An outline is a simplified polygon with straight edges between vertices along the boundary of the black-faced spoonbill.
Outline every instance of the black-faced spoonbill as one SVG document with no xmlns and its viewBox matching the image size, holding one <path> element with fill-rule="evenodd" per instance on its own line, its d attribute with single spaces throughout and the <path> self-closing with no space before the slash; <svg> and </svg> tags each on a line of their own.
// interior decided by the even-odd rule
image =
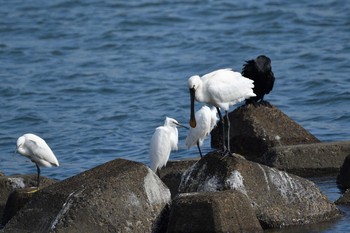
<svg viewBox="0 0 350 233">
<path fill-rule="evenodd" d="M 230 152 L 229 137 L 229 121 L 227 112 L 231 106 L 248 98 L 256 96 L 253 91 L 254 83 L 253 85 L 253 80 L 243 77 L 239 72 L 235 72 L 230 69 L 219 69 L 201 77 L 197 75 L 193 76 L 188 79 L 188 85 L 190 92 L 191 102 L 190 125 L 193 129 L 197 125 L 194 110 L 194 101 L 202 102 L 216 107 L 223 126 L 223 152 L 231 154 Z M 221 115 L 220 109 L 225 110 L 227 121 L 227 148 L 225 141 L 225 130 L 223 119 Z"/>
</svg>

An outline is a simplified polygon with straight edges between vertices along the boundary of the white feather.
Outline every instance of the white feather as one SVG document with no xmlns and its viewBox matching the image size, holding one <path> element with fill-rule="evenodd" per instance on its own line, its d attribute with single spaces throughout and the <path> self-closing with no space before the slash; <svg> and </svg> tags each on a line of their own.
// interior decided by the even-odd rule
<svg viewBox="0 0 350 233">
<path fill-rule="evenodd" d="M 165 121 L 164 126 L 157 127 L 152 137 L 150 145 L 150 166 L 153 171 L 157 171 L 157 169 L 160 169 L 166 165 L 172 150 L 177 150 L 178 140 L 178 131 L 176 127 L 178 122 L 174 119 L 167 117 Z"/>
<path fill-rule="evenodd" d="M 208 106 L 204 106 L 195 113 L 195 117 L 197 121 L 197 124 L 195 128 L 190 128 L 186 140 L 186 145 L 189 149 L 190 148 L 198 143 L 201 147 L 204 141 L 211 131 L 215 126 L 218 120 L 216 115 L 217 111 L 215 107 L 214 106 L 211 110 Z"/>
<path fill-rule="evenodd" d="M 29 134 L 25 134 L 18 138 L 17 142 L 17 146 L 16 150 L 22 155 L 29 158 L 32 162 L 36 163 L 39 166 L 50 167 L 55 166 L 59 166 L 59 162 L 54 154 L 51 149 L 43 139 L 36 135 L 28 133 Z"/>
<path fill-rule="evenodd" d="M 246 99 L 251 97 L 256 96 L 253 91 L 254 86 L 253 81 L 249 79 L 242 76 L 239 72 L 235 72 L 230 69 L 220 69 L 205 75 L 201 77 L 197 76 L 193 76 L 188 80 L 189 88 L 195 88 L 195 97 L 198 102 L 204 102 L 223 109 L 227 111 L 231 105 L 233 105 Z"/>
</svg>

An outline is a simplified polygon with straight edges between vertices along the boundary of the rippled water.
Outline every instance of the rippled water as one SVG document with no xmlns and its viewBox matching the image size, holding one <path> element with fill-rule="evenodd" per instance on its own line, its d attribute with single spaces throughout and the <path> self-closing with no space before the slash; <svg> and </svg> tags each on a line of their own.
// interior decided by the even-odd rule
<svg viewBox="0 0 350 233">
<path fill-rule="evenodd" d="M 61 180 L 115 158 L 124 158 L 148 164 L 149 141 L 156 127 L 163 124 L 165 116 L 175 117 L 179 122 L 187 123 L 189 118 L 189 96 L 187 88 L 187 77 L 196 74 L 203 74 L 215 69 L 229 67 L 240 71 L 245 60 L 264 54 L 272 59 L 273 70 L 277 79 L 272 93 L 265 98 L 271 102 L 320 139 L 324 141 L 349 140 L 350 66 L 350 4 L 347 0 L 335 1 L 263 1 L 257 0 L 235 1 L 99 1 L 37 0 L 33 1 L 2 1 L 0 9 L 0 126 L 0 170 L 8 175 L 18 173 L 36 173 L 35 167 L 30 161 L 17 155 L 13 156 L 16 140 L 22 133 L 33 132 L 46 139 L 61 163 L 60 168 L 43 169 L 42 175 Z M 199 156 L 196 148 L 187 151 L 184 146 L 185 131 L 180 129 L 180 150 L 170 156 L 174 159 Z M 210 151 L 210 144 L 207 140 L 202 152 Z"/>
</svg>

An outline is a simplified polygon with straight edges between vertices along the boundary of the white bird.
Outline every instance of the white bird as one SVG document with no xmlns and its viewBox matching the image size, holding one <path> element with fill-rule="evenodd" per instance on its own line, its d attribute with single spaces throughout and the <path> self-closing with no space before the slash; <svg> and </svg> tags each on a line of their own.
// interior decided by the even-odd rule
<svg viewBox="0 0 350 233">
<path fill-rule="evenodd" d="M 194 112 L 194 101 L 206 103 L 216 107 L 219 115 L 220 121 L 222 121 L 223 129 L 223 142 L 224 152 L 230 152 L 229 139 L 229 123 L 227 111 L 229 110 L 229 107 L 250 97 L 256 96 L 253 91 L 254 85 L 252 80 L 242 76 L 239 72 L 235 72 L 230 69 L 219 69 L 201 77 L 197 75 L 193 76 L 188 79 L 188 86 L 190 90 L 191 102 L 191 108 L 190 125 L 192 128 L 196 127 L 196 120 Z M 228 127 L 227 139 L 228 140 L 226 149 L 225 142 L 225 136 L 224 123 L 219 109 L 224 109 L 226 114 Z"/>
<path fill-rule="evenodd" d="M 217 110 L 214 106 L 210 109 L 208 106 L 204 106 L 199 110 L 195 113 L 196 123 L 197 121 L 197 123 L 195 128 L 190 128 L 186 140 L 186 145 L 188 149 L 195 145 L 197 145 L 201 158 L 202 157 L 202 153 L 200 148 L 202 145 L 204 141 L 215 126 L 217 122 L 218 119 L 216 113 L 217 115 Z"/>
<path fill-rule="evenodd" d="M 37 169 L 37 188 L 39 188 L 40 180 L 40 170 L 39 166 L 48 167 L 56 166 L 55 167 L 59 166 L 59 162 L 50 148 L 44 140 L 38 136 L 33 134 L 27 133 L 18 138 L 17 143 L 16 151 L 23 156 L 28 157 L 36 165 Z"/>
<path fill-rule="evenodd" d="M 178 146 L 178 131 L 176 127 L 179 126 L 186 128 L 188 128 L 180 124 L 173 118 L 166 117 L 165 121 L 163 126 L 157 127 L 152 137 L 150 145 L 150 155 L 151 169 L 156 172 L 167 164 L 170 154 L 171 150 L 177 150 Z"/>
</svg>

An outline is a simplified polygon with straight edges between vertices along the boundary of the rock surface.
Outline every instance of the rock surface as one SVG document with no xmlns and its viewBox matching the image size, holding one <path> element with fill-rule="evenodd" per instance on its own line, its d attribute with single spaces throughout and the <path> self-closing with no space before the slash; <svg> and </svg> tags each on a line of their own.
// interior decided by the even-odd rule
<svg viewBox="0 0 350 233">
<path fill-rule="evenodd" d="M 170 191 L 161 181 L 158 176 L 143 164 L 122 159 L 116 159 L 41 190 L 34 195 L 29 203 L 19 211 L 17 215 L 11 219 L 5 227 L 4 232 L 65 232 L 65 233 L 76 232 L 156 232 L 164 230 L 162 223 L 166 224 L 166 221 L 162 221 L 163 212 L 167 210 L 166 206 L 170 200 Z"/>
<path fill-rule="evenodd" d="M 251 160 L 258 161 L 261 156 L 272 147 L 279 146 L 305 144 L 321 142 L 317 138 L 307 131 L 281 111 L 273 106 L 269 107 L 262 105 L 256 107 L 251 104 L 240 107 L 229 113 L 230 125 L 230 143 L 231 151 L 242 155 Z M 217 127 L 211 132 L 211 144 L 213 148 L 221 148 L 222 141 L 221 132 L 222 127 L 220 121 Z"/>
<path fill-rule="evenodd" d="M 346 189 L 350 188 L 350 151 L 344 160 L 342 165 L 340 169 L 340 171 L 337 177 L 337 183 L 341 188 L 345 190 Z"/>
<path fill-rule="evenodd" d="M 168 233 L 181 232 L 253 232 L 263 232 L 263 231 L 247 196 L 238 191 L 228 190 L 229 191 L 217 192 L 187 193 L 178 195 L 173 201 L 169 219 Z"/>
<path fill-rule="evenodd" d="M 347 189 L 338 200 L 337 199 L 335 203 L 339 205 L 350 205 L 350 189 Z"/>
<path fill-rule="evenodd" d="M 162 180 L 170 190 L 172 198 L 173 198 L 177 195 L 179 186 L 180 184 L 183 173 L 192 165 L 199 160 L 199 158 L 195 158 L 195 159 L 184 160 L 172 161 L 168 161 L 167 165 L 160 170 L 159 172 L 161 180 Z"/>
<path fill-rule="evenodd" d="M 323 174 L 334 174 L 338 173 L 340 168 L 343 163 L 346 156 L 350 154 L 350 141 L 342 141 L 338 142 L 317 143 L 298 145 L 274 147 L 267 151 L 263 156 L 261 161 L 263 164 L 301 176 L 315 176 Z M 340 178 L 341 182 L 347 183 L 349 186 L 350 182 L 348 178 L 350 174 L 350 158 L 348 164 L 344 167 L 347 172 L 348 176 L 344 175 L 344 179 Z"/>
<path fill-rule="evenodd" d="M 1 220 L 1 226 L 5 226 L 10 219 L 17 214 L 17 212 L 27 204 L 38 189 L 35 186 L 31 188 L 17 189 L 10 194 L 7 200 L 6 204 Z"/>
<path fill-rule="evenodd" d="M 0 176 L 0 219 L 3 215 L 3 211 L 7 202 L 8 198 L 13 191 L 23 189 L 36 186 L 37 184 L 37 180 L 36 174 L 31 174 L 33 175 L 26 175 L 4 176 Z M 55 183 L 57 182 L 55 180 L 44 177 L 40 177 L 41 180 L 40 185 L 41 188 L 48 186 Z"/>
<path fill-rule="evenodd" d="M 340 216 L 340 213 L 336 206 L 323 194 L 313 182 L 294 175 L 290 175 L 285 172 L 252 162 L 250 162 L 237 156 L 232 157 L 228 156 L 224 158 L 220 154 L 212 152 L 208 154 L 202 159 L 192 166 L 183 176 L 179 189 L 179 193 L 194 192 L 221 191 L 230 189 L 239 191 L 245 195 L 250 201 L 263 228 L 271 228 L 294 225 L 313 223 L 329 220 Z"/>
</svg>

